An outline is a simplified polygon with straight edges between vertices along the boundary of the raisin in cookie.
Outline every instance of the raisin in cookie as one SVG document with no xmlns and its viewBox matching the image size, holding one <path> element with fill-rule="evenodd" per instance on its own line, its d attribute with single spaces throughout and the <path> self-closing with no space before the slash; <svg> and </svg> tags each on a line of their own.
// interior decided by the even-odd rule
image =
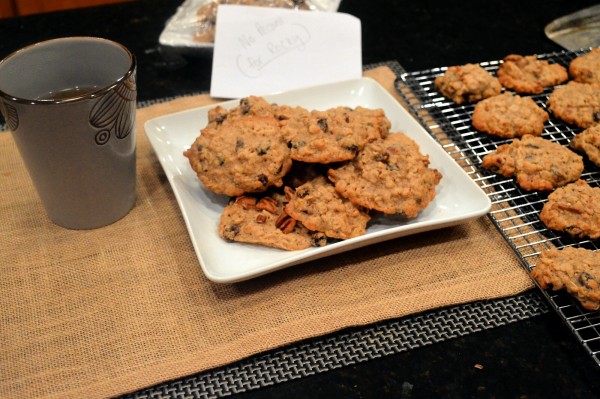
<svg viewBox="0 0 600 399">
<path fill-rule="evenodd" d="M 512 54 L 505 57 L 497 72 L 498 79 L 502 86 L 508 89 L 511 89 L 518 93 L 539 94 L 543 92 L 544 88 L 563 83 L 568 80 L 568 74 L 566 68 L 558 64 L 551 64 L 547 61 L 538 59 L 535 55 L 529 56 L 524 56 Z"/>
<path fill-rule="evenodd" d="M 388 134 L 391 124 L 382 109 L 370 109 L 359 107 L 353 109 L 346 107 L 339 107 L 321 111 L 316 110 L 310 111 L 297 107 L 295 108 L 281 108 L 278 112 L 282 133 L 291 150 L 291 156 L 294 160 L 313 163 L 329 163 L 345 161 L 353 159 L 356 155 L 367 143 L 384 137 Z"/>
<path fill-rule="evenodd" d="M 585 54 L 573 59 L 569 65 L 569 73 L 572 77 L 574 81 L 582 83 L 600 83 L 600 48 L 595 48 Z"/>
<path fill-rule="evenodd" d="M 482 162 L 483 167 L 506 177 L 516 177 L 518 185 L 525 190 L 550 190 L 567 184 L 578 179 L 583 171 L 583 162 L 582 157 L 557 143 L 536 136 L 526 135 L 519 139 L 515 139 L 510 143 L 499 146 L 496 151 L 484 156 Z"/>
<path fill-rule="evenodd" d="M 259 198 L 251 195 L 238 197 L 225 207 L 221 216 L 218 231 L 221 238 L 230 241 L 249 243 L 289 250 L 299 250 L 308 248 L 312 246 L 322 246 L 326 244 L 326 237 L 321 233 L 311 232 L 284 212 L 285 198 L 284 194 L 274 194 Z"/>
<path fill-rule="evenodd" d="M 571 140 L 569 144 L 571 148 L 585 153 L 591 162 L 600 167 L 600 124 L 593 126 L 574 136 Z"/>
<path fill-rule="evenodd" d="M 341 196 L 336 192 L 334 186 L 324 177 L 320 176 L 293 190 L 289 189 L 290 199 L 285 206 L 285 212 L 311 230 L 322 232 L 328 237 L 342 239 L 347 239 L 366 234 L 366 226 L 371 217 L 359 207 Z"/>
<path fill-rule="evenodd" d="M 280 187 L 283 183 L 282 179 L 291 167 L 290 151 L 280 132 L 278 121 L 273 117 L 265 116 L 247 115 L 233 120 L 224 120 L 220 124 L 203 129 L 201 134 L 184 154 L 188 159 L 193 169 L 206 187 L 216 193 L 237 196 L 245 193 L 264 192 L 270 186 Z"/>
<path fill-rule="evenodd" d="M 578 300 L 585 309 L 594 311 L 600 309 L 600 252 L 579 248 L 568 247 L 561 250 L 553 249 L 542 252 L 539 260 L 531 274 L 543 289 L 551 287 L 555 290 L 565 289 L 570 294 Z"/>
<path fill-rule="evenodd" d="M 471 103 L 496 95 L 500 94 L 502 88 L 497 78 L 494 77 L 478 64 L 466 64 L 459 66 L 450 66 L 443 75 L 436 77 L 434 83 L 436 87 L 445 97 L 449 98 L 459 105 L 466 102 Z"/>
<path fill-rule="evenodd" d="M 549 108 L 556 117 L 569 124 L 573 124 L 585 129 L 599 122 L 600 122 L 600 85 L 595 85 L 571 81 L 563 86 L 556 88 L 549 97 L 547 104 Z"/>
<path fill-rule="evenodd" d="M 485 99 L 476 104 L 472 118 L 472 124 L 477 130 L 488 133 L 492 135 L 504 138 L 509 138 L 520 137 L 527 134 L 538 136 L 542 134 L 544 128 L 544 124 L 549 118 L 548 113 L 538 106 L 535 101 L 528 97 L 522 97 L 509 92 Z"/>
<path fill-rule="evenodd" d="M 415 142 L 403 133 L 391 133 L 386 139 L 368 143 L 355 159 L 337 168 L 333 168 L 328 171 L 329 178 L 334 182 L 336 191 L 357 205 L 389 214 L 400 213 L 410 218 L 414 217 L 432 201 L 436 194 L 435 189 L 442 177 L 437 170 L 429 167 L 429 160 L 428 156 L 421 154 L 418 146 Z"/>
<path fill-rule="evenodd" d="M 594 239 L 600 238 L 600 188 L 591 187 L 588 183 L 583 180 L 577 180 L 577 181 L 557 189 L 548 196 L 548 200 L 544 205 L 540 214 L 540 219 L 548 228 L 559 231 L 565 232 L 572 236 L 580 238 L 587 237 Z"/>
</svg>

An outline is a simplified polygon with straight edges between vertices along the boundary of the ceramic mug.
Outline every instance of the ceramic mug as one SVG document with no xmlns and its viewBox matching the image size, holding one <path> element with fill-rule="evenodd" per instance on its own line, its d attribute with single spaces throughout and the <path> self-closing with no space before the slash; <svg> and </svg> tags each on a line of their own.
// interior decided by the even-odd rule
<svg viewBox="0 0 600 399">
<path fill-rule="evenodd" d="M 136 154 L 135 150 L 136 62 L 134 55 L 124 46 L 106 39 L 90 37 L 67 37 L 37 43 L 12 53 L 0 62 L 0 108 L 48 216 L 55 224 L 72 229 L 93 229 L 113 223 L 128 213 L 135 203 Z"/>
</svg>

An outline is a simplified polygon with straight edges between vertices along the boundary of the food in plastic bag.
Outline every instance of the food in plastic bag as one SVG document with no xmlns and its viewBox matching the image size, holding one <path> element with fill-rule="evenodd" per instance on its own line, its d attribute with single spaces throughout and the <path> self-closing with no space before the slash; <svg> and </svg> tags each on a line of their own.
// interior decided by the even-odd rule
<svg viewBox="0 0 600 399">
<path fill-rule="evenodd" d="M 185 0 L 174 15 L 169 20 L 159 39 L 162 45 L 178 47 L 198 48 L 208 48 L 213 46 L 215 32 L 216 18 L 218 6 L 224 4 L 283 8 L 303 10 L 333 12 L 337 11 L 341 0 Z"/>
</svg>

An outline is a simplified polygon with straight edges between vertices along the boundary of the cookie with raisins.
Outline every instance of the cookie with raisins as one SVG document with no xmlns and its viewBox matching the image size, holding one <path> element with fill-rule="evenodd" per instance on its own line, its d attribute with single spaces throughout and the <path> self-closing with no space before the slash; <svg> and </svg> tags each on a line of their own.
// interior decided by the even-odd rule
<svg viewBox="0 0 600 399">
<path fill-rule="evenodd" d="M 436 187 L 443 176 L 435 169 L 429 167 L 429 158 L 420 152 L 417 143 L 403 133 L 389 133 L 386 138 L 369 143 L 364 148 L 353 160 L 336 168 L 331 168 L 328 172 L 328 177 L 333 181 L 337 192 L 354 203 L 365 208 L 379 211 L 388 214 L 401 214 L 409 218 L 415 218 L 420 211 L 426 208 L 436 195 Z"/>
<path fill-rule="evenodd" d="M 585 153 L 591 162 L 600 167 L 600 124 L 593 126 L 574 136 L 570 141 L 569 146 L 577 151 Z"/>
<path fill-rule="evenodd" d="M 559 144 L 543 138 L 525 134 L 521 139 L 515 139 L 510 143 L 499 146 L 496 150 L 484 156 L 482 160 L 483 167 L 506 177 L 515 177 L 519 186 L 526 190 L 533 190 L 548 191 L 579 179 L 584 167 L 582 157 L 576 154 L 567 148 Z"/>
<path fill-rule="evenodd" d="M 538 136 L 542 134 L 544 128 L 544 124 L 549 118 L 548 113 L 538 106 L 533 99 L 516 95 L 510 92 L 507 92 L 502 94 L 485 99 L 477 103 L 474 109 L 472 120 L 473 126 L 478 130 L 497 137 L 506 138 L 522 137 L 527 134 Z"/>
<path fill-rule="evenodd" d="M 311 230 L 323 232 L 326 236 L 339 239 L 347 239 L 366 234 L 366 227 L 370 217 L 365 211 L 337 193 L 332 183 L 323 176 L 319 176 L 294 189 L 288 189 L 290 200 L 285 206 L 285 212 Z"/>
<path fill-rule="evenodd" d="M 189 160 L 191 166 L 206 188 L 216 193 L 231 196 L 236 196 L 248 193 L 264 192 L 271 186 L 280 187 L 283 183 L 283 178 L 291 167 L 290 150 L 281 134 L 278 122 L 273 116 L 245 115 L 234 118 L 227 118 L 218 124 L 210 125 L 202 130 L 201 134 L 184 154 Z"/>
<path fill-rule="evenodd" d="M 498 79 L 503 87 L 513 90 L 518 93 L 531 94 L 539 94 L 543 92 L 545 88 L 557 85 L 563 83 L 568 80 L 568 76 L 567 69 L 561 65 L 544 60 L 538 59 L 536 55 L 526 56 L 512 54 L 505 57 L 497 72 Z"/>
<path fill-rule="evenodd" d="M 288 109 L 281 108 L 278 112 L 282 134 L 287 142 L 291 152 L 291 158 L 297 161 L 326 164 L 351 160 L 368 143 L 386 137 L 391 125 L 383 110 L 377 109 L 339 107 L 328 109 L 324 111 L 315 110 L 309 111 L 299 107 Z"/>
<path fill-rule="evenodd" d="M 600 252 L 581 248 L 567 247 L 561 250 L 551 249 L 541 253 L 540 259 L 532 271 L 532 275 L 543 289 L 551 288 L 555 290 L 565 290 L 581 303 L 584 309 L 595 311 L 600 309 Z"/>
<path fill-rule="evenodd" d="M 483 99 L 497 95 L 501 93 L 502 87 L 497 78 L 493 76 L 481 66 L 477 64 L 467 64 L 458 66 L 452 66 L 447 69 L 444 74 L 435 78 L 434 84 L 439 92 L 459 105 L 465 103 L 474 103 Z"/>
<path fill-rule="evenodd" d="M 569 73 L 573 78 L 574 81 L 582 83 L 592 83 L 596 84 L 600 83 L 600 48 L 594 48 L 587 53 L 577 57 L 572 60 L 569 65 Z"/>
<path fill-rule="evenodd" d="M 540 220 L 549 228 L 558 231 L 565 232 L 572 236 L 580 238 L 588 237 L 592 239 L 600 238 L 600 188 L 592 187 L 582 179 L 562 187 L 558 188 L 548 196 L 548 200 L 544 205 L 540 214 Z"/>
<path fill-rule="evenodd" d="M 247 195 L 234 198 L 224 209 L 221 215 L 218 231 L 220 237 L 227 241 L 248 243 L 255 244 L 287 250 L 299 250 L 309 248 L 313 246 L 323 246 L 328 242 L 324 234 L 317 232 L 312 232 L 285 213 L 284 208 L 287 199 L 282 193 L 262 196 Z"/>
<path fill-rule="evenodd" d="M 569 124 L 575 125 L 581 128 L 585 129 L 594 125 L 600 122 L 600 85 L 589 84 L 571 81 L 567 84 L 556 88 L 549 97 L 547 103 L 549 110 L 559 119 Z"/>
</svg>

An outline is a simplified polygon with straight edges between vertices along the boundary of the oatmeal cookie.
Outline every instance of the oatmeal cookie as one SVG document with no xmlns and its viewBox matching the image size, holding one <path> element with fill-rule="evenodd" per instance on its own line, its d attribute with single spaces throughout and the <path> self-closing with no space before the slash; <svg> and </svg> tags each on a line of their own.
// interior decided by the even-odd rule
<svg viewBox="0 0 600 399">
<path fill-rule="evenodd" d="M 391 125 L 383 110 L 377 109 L 339 107 L 321 111 L 316 110 L 308 111 L 298 107 L 292 108 L 279 108 L 278 112 L 282 133 L 291 150 L 291 156 L 294 160 L 312 163 L 329 163 L 345 161 L 353 159 L 356 155 L 367 143 L 387 136 Z"/>
<path fill-rule="evenodd" d="M 294 190 L 290 189 L 290 200 L 285 206 L 285 212 L 311 230 L 322 232 L 329 237 L 341 239 L 347 239 L 366 234 L 366 226 L 371 217 L 359 207 L 341 196 L 336 192 L 334 186 L 325 177 L 319 176 Z"/>
<path fill-rule="evenodd" d="M 291 167 L 290 151 L 280 132 L 278 122 L 274 117 L 247 115 L 233 120 L 221 122 L 218 126 L 208 127 L 202 130 L 201 134 L 184 154 L 189 160 L 191 166 L 206 187 L 216 193 L 234 196 L 246 193 L 263 192 L 270 186 L 280 187 L 283 183 L 282 179 Z"/>
<path fill-rule="evenodd" d="M 569 143 L 570 147 L 574 149 L 585 153 L 591 162 L 600 167 L 600 124 L 593 126 L 574 136 Z"/>
<path fill-rule="evenodd" d="M 459 66 L 450 66 L 443 75 L 436 77 L 434 83 L 436 87 L 443 95 L 452 100 L 459 105 L 466 102 L 472 103 L 501 93 L 502 88 L 497 78 L 494 77 L 478 64 L 466 64 Z"/>
<path fill-rule="evenodd" d="M 482 162 L 483 167 L 506 177 L 515 177 L 520 187 L 526 190 L 550 190 L 567 184 L 578 179 L 583 171 L 583 162 L 582 157 L 557 143 L 536 136 L 526 135 L 519 139 L 515 139 L 510 143 L 499 146 L 496 151 L 484 156 Z"/>
<path fill-rule="evenodd" d="M 543 289 L 551 287 L 555 290 L 565 289 L 570 294 L 578 300 L 585 309 L 594 311 L 600 309 L 600 252 L 579 248 L 567 247 L 561 250 L 553 249 L 542 252 L 539 260 L 531 274 Z"/>
<path fill-rule="evenodd" d="M 543 92 L 545 87 L 554 86 L 563 83 L 568 80 L 568 74 L 566 68 L 558 64 L 552 64 L 545 60 L 539 60 L 536 55 L 526 56 L 512 54 L 505 57 L 497 72 L 498 79 L 502 86 L 508 89 L 511 89 L 518 93 L 539 94 Z"/>
<path fill-rule="evenodd" d="M 328 176 L 334 183 L 336 191 L 357 205 L 389 214 L 402 214 L 410 218 L 414 217 L 432 201 L 436 194 L 435 189 L 442 176 L 437 170 L 429 167 L 429 160 L 428 156 L 421 154 L 418 146 L 413 140 L 401 132 L 390 134 L 386 139 L 368 143 L 355 159 L 337 168 L 333 168 L 328 171 Z"/>
<path fill-rule="evenodd" d="M 312 246 L 324 246 L 327 240 L 324 234 L 316 232 L 311 232 L 284 212 L 285 198 L 284 194 L 274 194 L 261 197 L 248 195 L 235 198 L 225 207 L 221 216 L 218 231 L 220 237 L 228 241 L 249 243 L 289 250 L 299 250 L 308 248 Z"/>
<path fill-rule="evenodd" d="M 565 232 L 572 236 L 580 238 L 587 237 L 594 239 L 600 238 L 600 188 L 591 187 L 588 183 L 583 180 L 577 180 L 577 181 L 557 189 L 548 196 L 548 200 L 544 205 L 540 214 L 540 219 L 548 228 L 559 231 Z"/>
<path fill-rule="evenodd" d="M 600 83 L 600 48 L 595 48 L 587 53 L 573 59 L 569 65 L 569 73 L 572 77 L 574 81 L 582 83 Z"/>
<path fill-rule="evenodd" d="M 600 85 L 596 85 L 581 83 L 571 81 L 563 86 L 556 88 L 549 97 L 547 104 L 549 108 L 556 117 L 569 124 L 573 124 L 584 129 L 600 122 Z"/>
<path fill-rule="evenodd" d="M 472 118 L 472 124 L 477 130 L 485 132 L 498 137 L 509 138 L 520 137 L 527 134 L 538 136 L 542 134 L 545 122 L 549 119 L 548 113 L 538 106 L 535 101 L 528 97 L 522 97 L 509 92 L 485 99 L 476 104 Z"/>
<path fill-rule="evenodd" d="M 216 128 L 225 122 L 230 122 L 241 117 L 248 116 L 255 116 L 276 117 L 278 108 L 277 106 L 269 103 L 263 97 L 253 96 L 249 96 L 240 99 L 238 106 L 228 109 L 218 105 L 208 111 L 208 121 L 207 128 Z"/>
</svg>

